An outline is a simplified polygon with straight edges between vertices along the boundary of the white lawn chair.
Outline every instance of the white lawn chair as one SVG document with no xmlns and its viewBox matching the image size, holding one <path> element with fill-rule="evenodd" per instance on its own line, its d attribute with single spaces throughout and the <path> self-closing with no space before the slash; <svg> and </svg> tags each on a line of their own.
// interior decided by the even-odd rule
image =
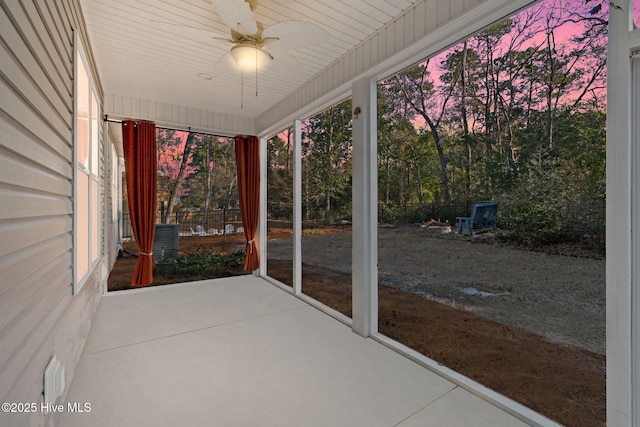
<svg viewBox="0 0 640 427">
<path fill-rule="evenodd" d="M 234 234 L 234 225 L 232 224 L 226 224 L 225 227 L 224 232 L 225 236 L 227 234 Z"/>
</svg>

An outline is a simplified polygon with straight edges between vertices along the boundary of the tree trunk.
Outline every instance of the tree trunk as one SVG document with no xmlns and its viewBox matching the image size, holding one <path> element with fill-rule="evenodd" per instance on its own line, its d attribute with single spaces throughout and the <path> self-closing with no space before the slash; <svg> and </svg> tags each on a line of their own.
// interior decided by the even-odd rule
<svg viewBox="0 0 640 427">
<path fill-rule="evenodd" d="M 205 182 L 205 192 L 204 209 L 204 213 L 203 222 L 208 225 L 208 215 L 210 207 L 210 203 L 212 182 L 212 171 L 210 166 L 211 162 L 211 143 L 210 139 L 207 139 L 206 151 L 205 162 L 206 171 Z"/>
<path fill-rule="evenodd" d="M 291 150 L 292 140 L 291 142 L 293 132 L 289 128 L 286 132 L 287 136 L 286 149 L 286 156 L 285 169 L 289 174 L 290 170 L 290 164 Z"/>
<path fill-rule="evenodd" d="M 385 203 L 388 205 L 390 202 L 390 164 L 388 156 L 385 160 L 385 172 L 386 176 L 385 187 Z"/>
<path fill-rule="evenodd" d="M 492 91 L 493 85 L 491 81 L 493 75 L 491 69 L 491 65 L 493 62 L 493 52 L 488 40 L 487 41 L 487 60 L 485 70 L 485 81 L 486 93 L 484 109 L 485 111 L 485 133 L 486 157 L 488 160 L 491 156 L 492 150 L 491 144 L 493 131 L 493 124 L 491 116 L 491 109 Z"/>
<path fill-rule="evenodd" d="M 467 42 L 465 39 L 463 47 L 461 70 L 460 74 L 461 100 L 461 117 L 463 128 L 463 136 L 466 150 L 465 179 L 465 191 L 467 200 L 470 196 L 471 190 L 471 148 L 467 115 L 466 96 L 466 74 L 465 76 L 467 61 Z"/>
<path fill-rule="evenodd" d="M 327 226 L 330 224 L 330 213 L 331 191 L 327 190 L 325 193 L 325 198 L 324 219 L 324 225 Z"/>
<path fill-rule="evenodd" d="M 447 203 L 450 202 L 450 195 L 448 177 L 447 161 L 444 152 L 436 126 L 428 116 L 424 114 L 424 117 L 429 127 L 434 140 L 440 163 L 440 178 L 442 191 L 443 201 Z"/>
<path fill-rule="evenodd" d="M 187 138 L 180 165 L 179 171 L 173 186 L 170 189 L 168 196 L 168 203 L 167 208 L 163 222 L 168 223 L 173 211 L 175 204 L 175 200 L 185 180 L 185 173 L 193 148 L 196 133 L 190 132 Z"/>
<path fill-rule="evenodd" d="M 547 91 L 546 95 L 547 99 L 546 126 L 548 141 L 548 148 L 552 150 L 553 142 L 553 92 L 555 76 L 555 62 L 554 58 L 555 44 L 553 32 L 550 28 L 547 32 L 547 41 L 549 76 Z"/>
<path fill-rule="evenodd" d="M 306 206 L 305 213 L 305 222 L 309 222 L 310 209 L 309 180 L 309 172 L 310 174 L 307 158 L 305 161 L 303 168 L 304 184 L 304 197 L 305 201 L 304 205 Z"/>
<path fill-rule="evenodd" d="M 528 130 L 530 129 L 531 119 L 531 115 L 533 100 L 533 95 L 534 83 L 533 79 L 530 79 L 530 82 L 528 90 L 527 103 L 526 120 L 526 124 L 525 129 Z"/>
<path fill-rule="evenodd" d="M 417 182 L 416 184 L 418 196 L 418 201 L 420 206 L 424 205 L 423 204 L 423 195 L 422 178 L 420 165 L 416 162 L 414 166 L 416 173 L 416 178 Z"/>
<path fill-rule="evenodd" d="M 398 203 L 403 206 L 406 202 L 405 197 L 405 170 L 406 170 L 404 162 L 398 163 Z"/>
</svg>

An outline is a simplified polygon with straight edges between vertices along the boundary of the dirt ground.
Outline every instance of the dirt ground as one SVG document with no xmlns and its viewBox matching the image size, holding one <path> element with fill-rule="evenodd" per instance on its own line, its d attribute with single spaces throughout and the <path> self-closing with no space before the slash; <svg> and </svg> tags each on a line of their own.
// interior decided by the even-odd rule
<svg viewBox="0 0 640 427">
<path fill-rule="evenodd" d="M 472 238 L 450 233 L 448 227 L 389 226 L 378 229 L 378 275 L 380 284 L 434 300 L 475 313 L 503 324 L 531 332 L 603 355 L 605 351 L 605 260 L 592 258 L 598 255 L 566 246 L 564 252 L 580 256 L 565 256 L 527 250 L 496 244 L 488 232 Z M 351 273 L 351 231 L 324 234 L 316 231 L 302 237 L 302 257 L 304 263 L 347 273 Z M 267 252 L 269 259 L 292 259 L 292 239 L 269 240 Z M 556 246 L 547 251 L 560 252 L 563 248 Z"/>
<path fill-rule="evenodd" d="M 205 248 L 215 253 L 231 253 L 245 248 L 244 237 L 239 235 L 221 235 L 217 236 L 191 236 L 179 238 L 179 254 L 194 253 L 201 248 Z M 110 274 L 108 281 L 108 290 L 113 291 L 131 289 L 130 283 L 136 264 L 138 251 L 135 242 L 131 241 L 123 242 L 125 252 L 122 257 L 118 258 Z M 192 281 L 203 280 L 236 275 L 248 274 L 241 269 L 231 271 L 227 271 L 220 275 L 213 275 L 209 274 L 184 276 L 174 275 L 162 275 L 154 274 L 154 281 L 150 286 L 170 284 Z"/>
<path fill-rule="evenodd" d="M 567 426 L 604 426 L 606 400 L 604 342 L 604 262 L 587 253 L 559 247 L 538 253 L 496 245 L 487 235 L 474 238 L 456 236 L 436 227 L 384 227 L 379 230 L 379 329 L 381 333 Z M 303 293 L 351 317 L 351 236 L 349 230 L 334 229 L 332 233 L 322 230 L 310 230 L 303 238 Z M 268 253 L 268 275 L 289 284 L 292 276 L 290 230 L 269 232 Z M 221 252 L 231 252 L 243 247 L 242 236 L 180 237 L 180 251 L 191 252 L 202 246 Z M 126 255 L 118 260 L 109 280 L 109 290 L 127 288 L 136 259 Z M 175 283 L 186 279 L 157 276 L 154 284 Z M 135 254 L 135 246 L 128 244 L 124 247 Z M 551 255 L 547 252 L 586 256 Z M 208 277 L 193 277 L 198 281 Z M 244 274 L 239 271 L 227 274 Z"/>
</svg>

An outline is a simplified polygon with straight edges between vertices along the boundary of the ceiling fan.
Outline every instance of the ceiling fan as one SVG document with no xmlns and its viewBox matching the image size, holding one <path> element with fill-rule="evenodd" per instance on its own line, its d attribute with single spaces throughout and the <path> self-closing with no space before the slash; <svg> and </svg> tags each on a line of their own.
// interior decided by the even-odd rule
<svg viewBox="0 0 640 427">
<path fill-rule="evenodd" d="M 299 65 L 294 57 L 285 51 L 311 46 L 323 42 L 329 39 L 328 33 L 318 26 L 314 24 L 301 21 L 288 21 L 275 24 L 267 27 L 253 17 L 253 12 L 257 6 L 258 0 L 211 0 L 215 10 L 219 17 L 230 29 L 230 37 L 213 37 L 213 39 L 231 44 L 229 55 L 236 67 L 243 71 L 256 71 L 261 68 L 276 63 L 280 65 L 279 69 L 294 71 Z M 224 64 L 224 56 L 219 63 Z"/>
</svg>

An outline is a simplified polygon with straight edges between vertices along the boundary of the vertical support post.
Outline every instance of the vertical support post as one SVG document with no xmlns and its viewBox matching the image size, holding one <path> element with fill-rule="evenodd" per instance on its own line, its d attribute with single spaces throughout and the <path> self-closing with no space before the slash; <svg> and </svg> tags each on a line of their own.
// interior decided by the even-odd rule
<svg viewBox="0 0 640 427">
<path fill-rule="evenodd" d="M 302 290 L 302 252 L 301 248 L 302 226 L 302 173 L 301 126 L 301 120 L 295 120 L 293 124 L 294 141 L 293 158 L 293 216 L 292 220 L 293 236 L 293 293 L 297 295 L 301 294 Z"/>
<path fill-rule="evenodd" d="M 353 128 L 353 231 L 352 254 L 352 328 L 354 332 L 364 337 L 377 333 L 378 312 L 377 253 L 377 95 L 376 80 L 365 77 L 353 83 L 352 88 Z"/>
<path fill-rule="evenodd" d="M 631 78 L 629 58 L 629 1 L 622 9 L 610 8 L 607 72 L 607 88 L 606 207 L 606 246 L 607 250 L 606 265 L 607 369 L 607 426 L 630 427 L 639 423 L 637 411 L 639 407 L 637 400 L 640 387 L 637 383 L 640 364 L 634 351 L 633 338 L 637 333 L 633 324 L 637 303 L 633 298 L 636 293 L 632 289 L 639 278 L 637 268 L 640 264 L 637 252 L 640 248 L 640 241 L 633 233 L 640 224 L 639 218 L 633 218 L 632 213 L 637 217 L 640 206 L 640 188 L 632 179 L 638 179 L 637 172 L 632 172 L 631 162 L 639 157 L 637 146 L 632 148 L 631 133 L 631 103 L 630 92 Z"/>
<path fill-rule="evenodd" d="M 632 238 L 631 291 L 631 317 L 630 328 L 632 332 L 631 341 L 631 373 L 630 377 L 631 389 L 631 410 L 632 416 L 630 425 L 636 426 L 640 425 L 640 300 L 640 172 L 639 168 L 640 162 L 640 122 L 638 118 L 640 114 L 640 54 L 636 53 L 631 60 L 632 75 L 630 95 L 632 102 L 629 121 L 633 123 L 631 134 L 632 168 L 631 191 Z M 639 45 L 634 48 L 640 50 Z"/>
<path fill-rule="evenodd" d="M 263 277 L 267 275 L 267 220 L 267 138 L 260 138 L 260 193 L 259 197 L 260 201 L 259 212 L 259 217 L 257 234 L 259 255 L 260 256 L 259 263 L 258 276 Z"/>
</svg>

